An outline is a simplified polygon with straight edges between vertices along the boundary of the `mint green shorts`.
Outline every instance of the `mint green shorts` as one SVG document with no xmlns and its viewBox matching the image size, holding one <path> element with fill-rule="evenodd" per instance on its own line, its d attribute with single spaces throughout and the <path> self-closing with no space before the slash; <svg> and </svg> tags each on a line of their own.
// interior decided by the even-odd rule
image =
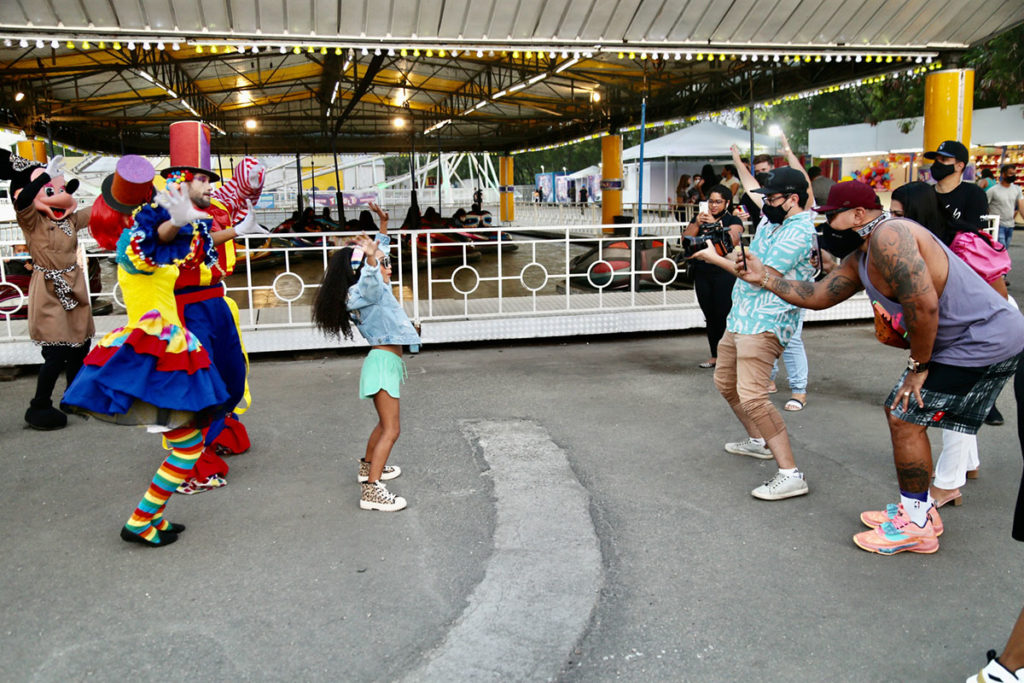
<svg viewBox="0 0 1024 683">
<path fill-rule="evenodd" d="M 404 382 L 407 375 L 404 362 L 401 357 L 389 351 L 381 349 L 371 349 L 364 361 L 361 372 L 360 383 L 360 395 L 361 399 L 371 398 L 383 389 L 394 398 L 400 398 L 400 385 Z"/>
</svg>

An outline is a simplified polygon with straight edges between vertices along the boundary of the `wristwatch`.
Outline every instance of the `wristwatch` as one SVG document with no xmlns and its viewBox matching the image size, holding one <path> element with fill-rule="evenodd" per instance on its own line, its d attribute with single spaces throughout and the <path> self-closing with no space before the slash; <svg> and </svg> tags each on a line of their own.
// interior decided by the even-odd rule
<svg viewBox="0 0 1024 683">
<path fill-rule="evenodd" d="M 929 362 L 919 362 L 910 357 L 907 362 L 907 367 L 910 372 L 915 373 L 923 373 L 929 369 Z"/>
</svg>

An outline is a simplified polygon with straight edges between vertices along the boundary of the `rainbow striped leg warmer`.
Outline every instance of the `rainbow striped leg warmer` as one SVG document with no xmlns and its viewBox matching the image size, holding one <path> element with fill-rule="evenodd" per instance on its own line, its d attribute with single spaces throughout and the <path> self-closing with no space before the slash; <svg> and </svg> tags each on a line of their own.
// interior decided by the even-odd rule
<svg viewBox="0 0 1024 683">
<path fill-rule="evenodd" d="M 177 487 L 190 473 L 203 450 L 203 437 L 200 431 L 191 427 L 173 430 L 163 434 L 171 452 L 161 464 L 141 501 L 126 525 L 127 529 L 152 542 L 159 542 L 158 530 L 161 526 L 167 528 L 168 524 L 162 517 L 166 503 Z"/>
</svg>

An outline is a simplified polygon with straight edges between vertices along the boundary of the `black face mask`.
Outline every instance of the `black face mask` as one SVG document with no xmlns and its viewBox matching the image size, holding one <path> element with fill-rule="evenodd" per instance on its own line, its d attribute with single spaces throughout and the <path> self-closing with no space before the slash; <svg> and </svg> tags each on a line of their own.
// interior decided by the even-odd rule
<svg viewBox="0 0 1024 683">
<path fill-rule="evenodd" d="M 855 251 L 863 244 L 864 240 L 855 230 L 836 230 L 827 224 L 824 224 L 822 231 L 822 236 L 820 242 L 821 248 L 826 250 L 838 259 L 844 258 Z"/>
<path fill-rule="evenodd" d="M 1016 176 L 1014 175 L 1008 175 L 1002 177 L 1002 182 L 1006 183 L 1011 184 L 1016 180 Z"/>
<path fill-rule="evenodd" d="M 771 224 L 781 224 L 786 218 L 789 211 L 782 206 L 771 206 L 766 201 L 762 206 L 761 211 Z"/>
<path fill-rule="evenodd" d="M 839 259 L 844 258 L 855 251 L 864 243 L 865 239 L 879 223 L 891 217 L 888 212 L 884 212 L 879 216 L 861 227 L 847 230 L 835 230 L 827 222 L 823 227 L 820 246 L 831 253 L 835 257 Z"/>
<path fill-rule="evenodd" d="M 945 164 L 935 161 L 930 168 L 930 172 L 933 179 L 940 181 L 956 172 L 955 165 L 953 164 Z"/>
</svg>

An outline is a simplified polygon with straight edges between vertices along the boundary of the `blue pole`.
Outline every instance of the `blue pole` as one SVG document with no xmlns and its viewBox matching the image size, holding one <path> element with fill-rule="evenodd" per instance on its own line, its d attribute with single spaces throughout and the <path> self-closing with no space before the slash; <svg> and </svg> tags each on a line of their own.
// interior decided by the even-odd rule
<svg viewBox="0 0 1024 683">
<path fill-rule="evenodd" d="M 646 97 L 644 97 L 642 101 L 640 130 L 641 134 L 640 141 L 639 170 L 638 196 L 637 203 L 637 224 L 642 223 L 643 217 L 643 204 L 642 200 L 644 171 L 644 155 L 645 133 Z M 637 234 L 642 236 L 642 228 L 638 227 Z"/>
</svg>

